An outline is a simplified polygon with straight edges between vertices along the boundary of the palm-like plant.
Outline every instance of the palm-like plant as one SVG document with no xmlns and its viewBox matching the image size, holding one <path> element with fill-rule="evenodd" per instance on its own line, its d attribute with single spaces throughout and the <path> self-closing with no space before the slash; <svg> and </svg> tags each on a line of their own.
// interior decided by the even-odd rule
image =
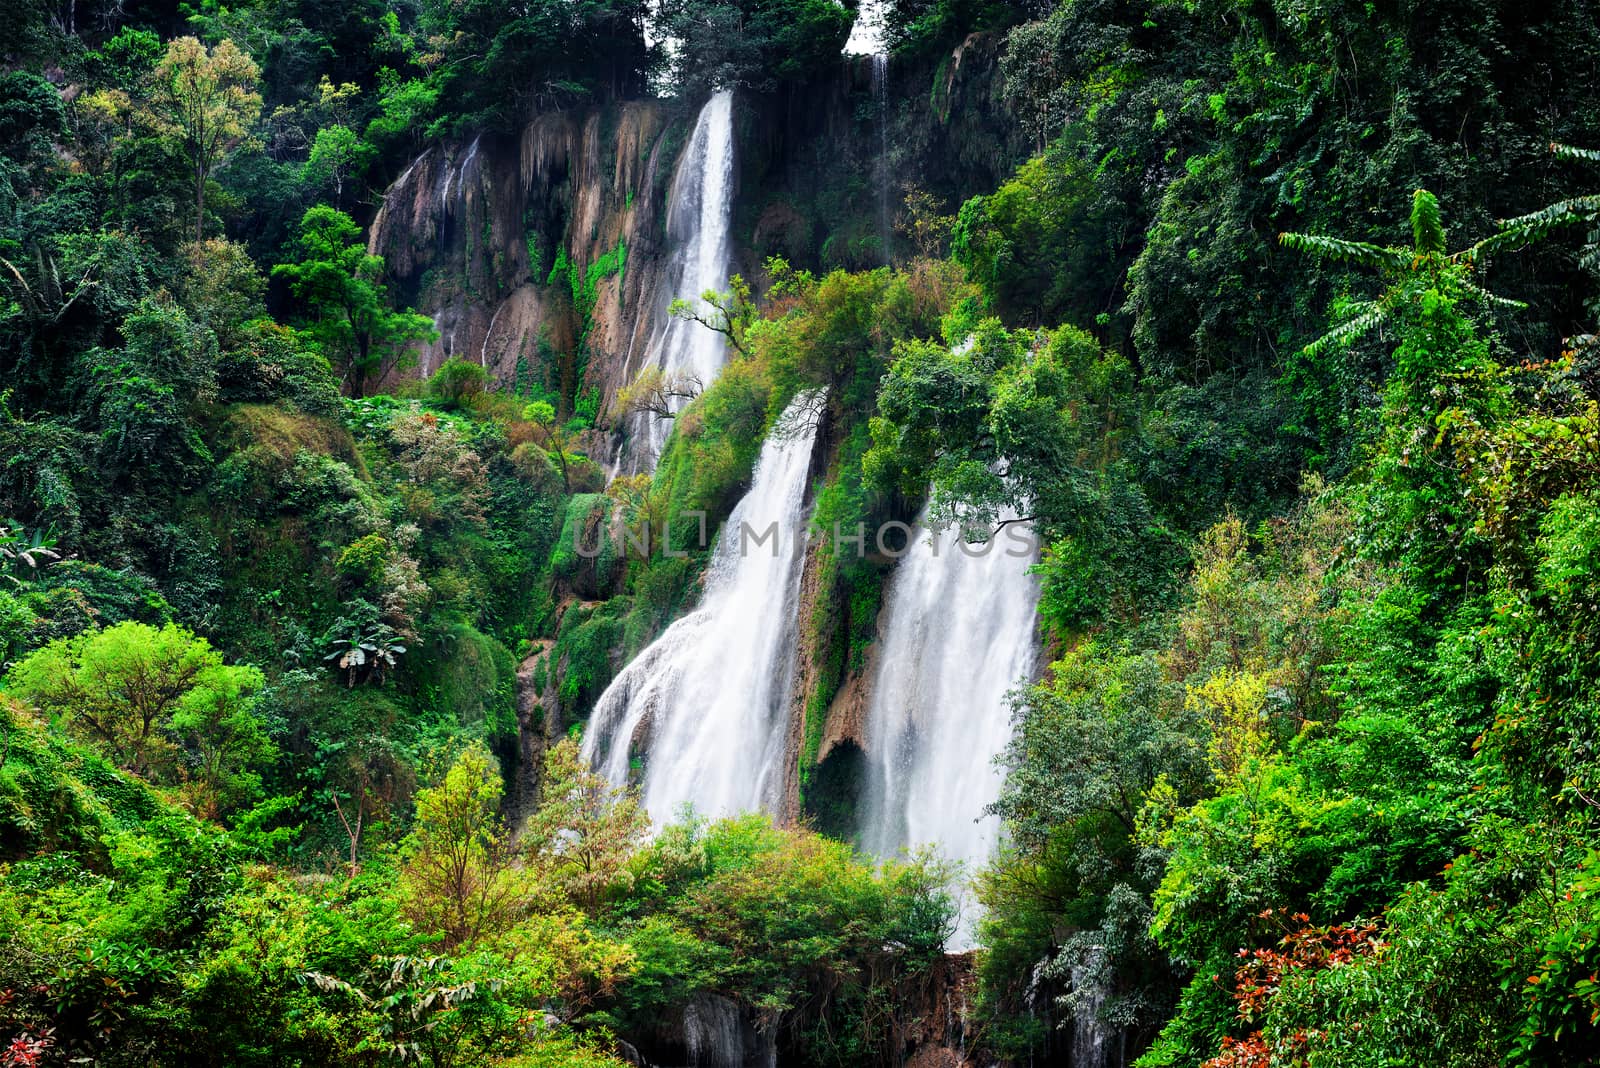
<svg viewBox="0 0 1600 1068">
<path fill-rule="evenodd" d="M 1527 241 L 1531 234 L 1502 227 L 1497 233 L 1465 249 L 1449 253 L 1437 197 L 1422 188 L 1414 192 L 1411 216 L 1413 243 L 1412 247 L 1384 246 L 1319 235 L 1286 232 L 1279 235 L 1282 245 L 1322 258 L 1336 260 L 1377 271 L 1386 283 L 1383 293 L 1375 299 L 1348 303 L 1341 321 L 1302 351 L 1306 356 L 1315 357 L 1335 346 L 1349 345 L 1367 333 L 1391 320 L 1398 310 L 1414 302 L 1421 293 L 1430 289 L 1498 308 L 1521 309 L 1525 304 L 1494 295 L 1471 280 L 1472 272 L 1490 252 L 1510 244 Z"/>
<path fill-rule="evenodd" d="M 30 534 L 4 520 L 0 520 L 0 561 L 9 568 L 22 564 L 35 571 L 60 559 L 61 555 L 54 547 L 56 543 L 52 536 L 37 530 Z M 15 585 L 18 581 L 15 577 L 7 575 Z"/>
<path fill-rule="evenodd" d="M 1532 213 L 1501 221 L 1498 239 L 1529 241 L 1540 239 L 1559 226 L 1588 222 L 1593 227 L 1600 223 L 1600 194 L 1588 194 L 1559 201 Z M 1558 158 L 1578 162 L 1600 162 L 1600 150 L 1580 148 L 1553 142 L 1550 146 L 1551 153 Z M 1600 267 L 1600 235 L 1592 232 L 1579 265 L 1589 269 Z"/>
<path fill-rule="evenodd" d="M 399 656 L 407 651 L 392 628 L 385 624 L 364 625 L 347 621 L 348 628 L 343 634 L 333 637 L 328 641 L 333 650 L 324 656 L 325 661 L 336 661 L 336 666 L 347 674 L 347 685 L 353 687 L 359 678 L 364 678 L 381 684 L 385 672 L 397 666 Z"/>
<path fill-rule="evenodd" d="M 449 958 L 397 956 L 377 961 L 367 990 L 331 975 L 314 971 L 303 973 L 302 980 L 320 991 L 348 995 L 373 1014 L 377 1042 L 390 1057 L 399 1062 L 424 1061 L 442 1068 L 452 1065 L 466 1032 L 466 1022 L 459 1010 L 499 988 L 499 980 L 452 982 L 452 963 Z"/>
<path fill-rule="evenodd" d="M 1570 225 L 1585 225 L 1587 229 L 1584 244 L 1578 258 L 1578 266 L 1592 276 L 1600 275 L 1600 194 L 1588 194 L 1558 201 L 1534 212 L 1503 221 L 1499 225 L 1504 239 L 1530 242 L 1541 239 L 1557 228 Z M 1553 142 L 1550 146 L 1551 153 L 1558 158 L 1577 162 L 1600 163 L 1600 150 L 1580 148 Z M 1600 340 L 1590 333 L 1569 339 L 1575 349 L 1592 349 L 1600 344 Z M 1585 304 L 1592 316 L 1600 316 L 1600 300 L 1591 299 Z"/>
</svg>

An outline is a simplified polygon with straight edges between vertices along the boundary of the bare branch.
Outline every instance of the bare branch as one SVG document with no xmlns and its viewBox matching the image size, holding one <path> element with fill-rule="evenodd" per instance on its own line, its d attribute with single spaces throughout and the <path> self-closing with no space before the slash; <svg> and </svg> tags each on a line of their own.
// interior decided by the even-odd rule
<svg viewBox="0 0 1600 1068">
<path fill-rule="evenodd" d="M 703 391 L 703 384 L 699 377 L 691 373 L 674 372 L 669 374 L 658 367 L 650 367 L 640 372 L 638 376 L 618 393 L 614 403 L 615 410 L 622 416 L 638 413 L 648 413 L 668 420 Z"/>
</svg>

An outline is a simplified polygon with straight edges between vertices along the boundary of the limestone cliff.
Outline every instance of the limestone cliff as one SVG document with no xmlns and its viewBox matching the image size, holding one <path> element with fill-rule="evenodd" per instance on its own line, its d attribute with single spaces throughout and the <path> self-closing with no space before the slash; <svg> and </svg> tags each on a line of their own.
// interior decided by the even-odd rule
<svg viewBox="0 0 1600 1068">
<path fill-rule="evenodd" d="M 672 292 L 665 229 L 667 200 L 694 117 L 693 106 L 664 99 L 602 104 L 538 115 L 515 136 L 489 134 L 429 147 L 391 184 L 369 229 L 369 250 L 383 255 L 405 301 L 433 319 L 440 338 L 419 349 L 416 366 L 400 374 L 425 376 L 451 355 L 479 361 L 501 384 L 557 394 L 571 404 L 582 394 L 599 414 L 640 365 L 650 334 L 663 323 Z M 766 255 L 784 255 L 798 267 L 877 266 L 899 241 L 892 231 L 906 191 L 914 187 L 932 191 L 952 212 L 963 198 L 993 188 L 1024 154 L 998 96 L 996 39 L 976 34 L 934 65 L 888 66 L 875 83 L 871 57 L 848 56 L 814 84 L 780 99 L 737 95 L 734 268 L 755 279 Z"/>
<path fill-rule="evenodd" d="M 682 113 L 663 102 L 629 102 L 622 105 L 540 115 L 513 138 L 482 136 L 465 144 L 437 145 L 422 153 L 389 189 L 370 229 L 369 249 L 384 256 L 407 301 L 432 318 L 440 337 L 420 350 L 415 374 L 426 375 L 452 355 L 480 362 L 501 384 L 575 398 L 587 384 L 605 391 L 622 379 L 630 354 L 640 352 L 654 315 L 663 312 L 661 236 L 665 199 L 682 127 Z"/>
</svg>

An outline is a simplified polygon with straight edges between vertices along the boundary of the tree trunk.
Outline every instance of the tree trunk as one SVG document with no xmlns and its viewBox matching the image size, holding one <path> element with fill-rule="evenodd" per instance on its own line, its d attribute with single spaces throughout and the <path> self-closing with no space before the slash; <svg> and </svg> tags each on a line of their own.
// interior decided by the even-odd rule
<svg viewBox="0 0 1600 1068">
<path fill-rule="evenodd" d="M 356 355 L 349 372 L 352 396 L 358 399 L 364 397 L 370 356 L 370 336 L 363 332 L 356 331 L 355 338 L 357 346 Z"/>
<path fill-rule="evenodd" d="M 197 204 L 195 241 L 199 242 L 203 240 L 205 186 L 205 172 L 203 167 L 197 165 L 196 172 L 196 200 Z"/>
</svg>

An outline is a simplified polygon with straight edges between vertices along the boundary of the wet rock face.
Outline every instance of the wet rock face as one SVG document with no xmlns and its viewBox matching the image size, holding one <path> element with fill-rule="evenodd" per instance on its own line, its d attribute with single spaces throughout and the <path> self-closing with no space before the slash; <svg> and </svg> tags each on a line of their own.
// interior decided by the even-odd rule
<svg viewBox="0 0 1600 1068">
<path fill-rule="evenodd" d="M 485 135 L 464 143 L 437 144 L 422 152 L 389 188 L 369 230 L 369 251 L 383 256 L 404 300 L 432 318 L 440 337 L 417 351 L 416 365 L 400 374 L 425 377 L 452 355 L 481 363 L 501 384 L 574 396 L 587 384 L 608 397 L 666 303 L 653 299 L 659 287 L 661 220 L 666 187 L 676 155 L 678 115 L 666 104 L 647 101 L 539 116 L 515 138 Z"/>
<path fill-rule="evenodd" d="M 704 992 L 674 1011 L 663 1014 L 648 1033 L 626 1035 L 618 1045 L 626 1062 L 653 1068 L 776 1068 L 780 1065 L 806 1063 L 807 1050 L 798 1044 L 816 1018 L 803 1015 L 775 1024 L 733 999 Z M 896 988 L 893 999 L 894 1011 L 877 1022 L 889 1062 L 915 1068 L 988 1068 L 996 1062 L 973 1049 L 969 1015 L 977 980 L 971 953 L 963 953 L 936 959 L 927 970 L 908 975 Z"/>
<path fill-rule="evenodd" d="M 639 1045 L 623 1041 L 627 1062 L 654 1068 L 776 1068 L 779 1053 L 773 1035 L 759 1027 L 749 1013 L 733 1000 L 714 994 L 697 995 L 677 1012 L 659 1022 L 654 1034 L 637 1040 Z"/>
<path fill-rule="evenodd" d="M 669 193 L 689 146 L 699 104 L 641 99 L 542 114 L 514 135 L 489 135 L 428 146 L 390 186 L 369 230 L 369 251 L 384 256 L 403 301 L 432 318 L 439 335 L 400 376 L 427 376 L 451 355 L 479 362 L 500 382 L 572 397 L 591 389 L 600 413 L 639 368 L 650 337 L 665 323 L 673 284 L 667 222 Z M 838 68 L 801 92 L 773 98 L 736 97 L 732 269 L 758 279 L 764 256 L 781 253 L 803 268 L 872 267 L 883 261 L 885 220 L 898 216 L 908 188 L 930 189 L 952 212 L 964 198 L 994 188 L 1026 154 L 1000 96 L 999 39 L 976 34 L 937 62 L 907 66 L 888 64 L 876 84 L 869 57 L 842 57 Z"/>
<path fill-rule="evenodd" d="M 908 1068 L 974 1068 L 981 1063 L 969 1049 L 968 1016 L 976 986 L 976 977 L 972 953 L 950 954 L 936 961 L 926 975 L 910 981 L 897 1000 L 901 1007 L 895 1027 L 898 1048 Z"/>
<path fill-rule="evenodd" d="M 740 240 L 740 264 L 749 272 L 770 255 L 782 255 L 796 267 L 870 269 L 891 258 L 898 262 L 918 252 L 897 228 L 908 191 L 927 191 L 951 214 L 969 197 L 994 191 L 1030 153 L 1003 97 L 999 65 L 1003 37 L 978 32 L 948 52 L 910 63 L 863 55 L 845 56 L 836 70 L 804 92 L 752 101 L 740 144 L 740 195 L 736 232 Z"/>
<path fill-rule="evenodd" d="M 769 1068 L 776 1064 L 776 1049 L 771 1037 L 758 1031 L 734 1002 L 716 995 L 702 995 L 689 1003 L 683 1014 L 683 1035 L 687 1057 L 686 1068 Z"/>
<path fill-rule="evenodd" d="M 559 708 L 554 698 L 556 690 L 545 681 L 536 681 L 541 670 L 548 676 L 549 666 L 541 662 L 549 655 L 552 642 L 542 640 L 535 643 L 519 665 L 516 676 L 516 705 L 518 749 L 512 793 L 508 798 L 508 817 L 512 826 L 518 826 L 536 808 L 544 758 L 551 736 L 560 729 Z"/>
</svg>

